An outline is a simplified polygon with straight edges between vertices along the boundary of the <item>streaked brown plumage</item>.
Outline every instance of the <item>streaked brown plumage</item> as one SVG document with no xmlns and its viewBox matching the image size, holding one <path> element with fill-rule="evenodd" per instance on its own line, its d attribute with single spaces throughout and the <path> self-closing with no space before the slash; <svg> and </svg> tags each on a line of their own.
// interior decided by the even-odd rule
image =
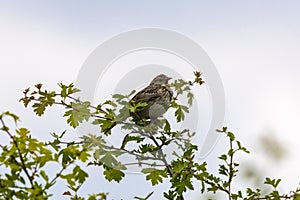
<svg viewBox="0 0 300 200">
<path fill-rule="evenodd" d="M 169 87 L 168 85 L 167 87 L 168 81 L 172 78 L 170 78 L 163 74 L 160 74 L 154 78 L 148 86 L 139 92 L 131 99 L 135 104 L 140 103 L 147 103 L 147 105 L 148 106 L 142 107 L 135 113 L 142 119 L 155 119 L 161 116 L 166 112 L 169 107 L 172 97 L 173 93 Z"/>
<path fill-rule="evenodd" d="M 160 74 L 153 79 L 148 86 L 136 94 L 130 101 L 135 104 L 140 103 L 147 103 L 147 106 L 141 107 L 134 113 L 130 113 L 130 114 L 135 122 L 140 125 L 146 125 L 139 122 L 145 120 L 149 119 L 154 120 L 163 115 L 167 110 L 169 108 L 173 93 L 168 85 L 168 80 L 172 79 L 163 74 Z M 117 125 L 117 122 L 113 122 L 112 125 L 104 130 L 104 135 L 111 131 L 111 129 Z"/>
</svg>

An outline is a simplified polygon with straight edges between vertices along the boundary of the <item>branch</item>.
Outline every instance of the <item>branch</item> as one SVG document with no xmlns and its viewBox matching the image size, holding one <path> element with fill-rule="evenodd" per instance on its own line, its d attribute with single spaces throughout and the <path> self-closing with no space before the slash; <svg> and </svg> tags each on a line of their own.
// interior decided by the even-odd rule
<svg viewBox="0 0 300 200">
<path fill-rule="evenodd" d="M 231 200 L 231 183 L 234 175 L 233 162 L 233 157 L 234 153 L 233 149 L 233 145 L 232 142 L 233 142 L 230 138 L 230 150 L 232 150 L 232 155 L 230 157 L 229 169 L 230 171 L 229 170 L 228 185 L 229 183 L 228 188 L 228 199 Z"/>
<path fill-rule="evenodd" d="M 13 136 L 8 130 L 9 129 L 5 128 L 2 130 L 7 133 L 13 142 L 17 149 L 21 163 L 20 163 L 22 168 L 26 175 L 26 176 L 28 179 L 31 185 L 31 187 L 34 187 L 33 181 L 26 167 L 24 159 L 22 155 L 19 147 L 17 142 Z M 4 121 L 1 116 L 0 119 L 1 122 L 3 127 L 7 127 L 6 126 Z"/>
</svg>

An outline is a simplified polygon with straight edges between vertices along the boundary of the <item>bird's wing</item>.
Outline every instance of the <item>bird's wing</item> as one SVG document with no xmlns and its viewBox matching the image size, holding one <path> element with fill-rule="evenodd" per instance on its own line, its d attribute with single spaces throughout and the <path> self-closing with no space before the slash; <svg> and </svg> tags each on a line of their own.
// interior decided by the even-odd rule
<svg viewBox="0 0 300 200">
<path fill-rule="evenodd" d="M 136 94 L 132 99 L 134 102 L 139 103 L 152 101 L 157 98 L 161 96 L 161 92 L 162 86 L 158 84 L 151 84 Z"/>
</svg>

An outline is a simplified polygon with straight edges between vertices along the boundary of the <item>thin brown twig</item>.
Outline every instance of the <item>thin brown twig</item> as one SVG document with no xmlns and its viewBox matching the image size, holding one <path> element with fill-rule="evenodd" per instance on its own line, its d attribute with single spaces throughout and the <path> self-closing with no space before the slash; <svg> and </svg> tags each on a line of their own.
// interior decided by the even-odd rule
<svg viewBox="0 0 300 200">
<path fill-rule="evenodd" d="M 231 200 L 231 184 L 233 177 L 234 173 L 233 162 L 233 155 L 234 155 L 232 151 L 232 153 L 230 157 L 229 170 L 228 185 L 229 183 L 228 188 L 228 199 Z M 230 150 L 233 151 L 233 148 L 232 140 L 230 138 Z"/>
</svg>

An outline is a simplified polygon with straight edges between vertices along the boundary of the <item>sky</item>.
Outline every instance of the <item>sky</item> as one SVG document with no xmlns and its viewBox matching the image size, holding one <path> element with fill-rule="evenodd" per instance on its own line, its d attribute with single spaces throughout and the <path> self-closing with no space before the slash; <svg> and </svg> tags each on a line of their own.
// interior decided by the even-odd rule
<svg viewBox="0 0 300 200">
<path fill-rule="evenodd" d="M 61 116 L 61 110 L 54 108 L 43 117 L 36 117 L 30 109 L 25 109 L 18 101 L 24 89 L 37 83 L 43 83 L 47 88 L 56 89 L 58 82 L 70 83 L 75 82 L 84 63 L 95 49 L 104 42 L 121 33 L 134 30 L 152 27 L 175 31 L 193 40 L 201 46 L 214 63 L 223 83 L 226 101 L 224 125 L 228 126 L 253 153 L 250 157 L 241 156 L 242 160 L 254 165 L 266 175 L 283 179 L 282 190 L 287 192 L 298 185 L 300 174 L 298 168 L 300 160 L 297 154 L 300 139 L 298 126 L 300 119 L 300 62 L 299 58 L 300 48 L 300 1 L 259 0 L 245 1 L 232 0 L 226 1 L 136 1 L 29 1 L 0 1 L 0 67 L 1 71 L 0 88 L 0 111 L 9 110 L 21 116 L 23 126 L 29 127 L 35 136 L 42 139 L 49 139 L 47 132 L 68 130 L 72 133 Z M 90 173 L 95 174 L 95 178 L 83 189 L 91 193 L 99 190 L 108 191 L 113 199 L 131 199 L 135 195 L 144 195 L 153 190 L 150 185 L 144 181 L 144 177 L 132 174 L 120 184 L 108 183 L 101 176 L 99 169 L 91 169 Z M 263 136 L 275 138 L 287 149 L 288 156 L 279 162 L 272 161 L 267 155 L 262 156 L 264 151 L 259 145 L 259 139 Z M 222 138 L 216 143 L 216 147 L 206 159 L 212 163 L 211 169 L 216 169 L 214 157 L 227 148 Z M 199 191 L 193 191 L 188 194 L 191 200 L 199 197 Z M 159 198 L 162 192 L 168 185 L 154 188 Z M 60 187 L 55 190 L 56 195 L 62 194 Z M 138 189 L 129 186 L 138 183 Z M 94 187 L 96 181 L 99 185 Z M 120 64 L 120 59 L 115 68 Z"/>
</svg>

